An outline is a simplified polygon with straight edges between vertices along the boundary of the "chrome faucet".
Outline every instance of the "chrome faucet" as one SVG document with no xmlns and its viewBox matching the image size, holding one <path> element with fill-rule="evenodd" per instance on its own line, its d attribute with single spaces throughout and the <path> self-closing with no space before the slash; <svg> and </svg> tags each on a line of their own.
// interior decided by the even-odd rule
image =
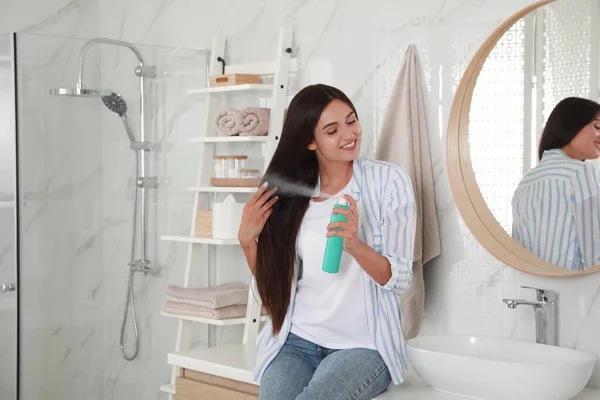
<svg viewBox="0 0 600 400">
<path fill-rule="evenodd" d="M 527 286 L 521 286 L 522 288 L 535 290 L 537 301 L 531 301 L 515 299 L 502 299 L 510 309 L 516 309 L 517 306 L 522 305 L 532 306 L 534 308 L 536 328 L 536 342 L 549 345 L 557 345 L 557 332 L 556 293 L 552 291 L 543 289 L 539 289 Z"/>
</svg>

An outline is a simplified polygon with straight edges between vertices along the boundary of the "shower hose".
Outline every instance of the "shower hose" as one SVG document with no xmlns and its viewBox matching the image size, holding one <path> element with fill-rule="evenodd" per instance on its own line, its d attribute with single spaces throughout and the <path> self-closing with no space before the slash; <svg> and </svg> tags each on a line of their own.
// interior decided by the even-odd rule
<svg viewBox="0 0 600 400">
<path fill-rule="evenodd" d="M 130 361 L 134 360 L 137 356 L 139 351 L 139 334 L 136 314 L 134 292 L 133 286 L 135 273 L 139 271 L 133 262 L 135 259 L 135 252 L 137 228 L 137 213 L 138 191 L 137 179 L 139 176 L 139 156 L 137 151 L 135 152 L 136 180 L 133 205 L 133 228 L 131 252 L 131 260 L 129 272 L 128 285 L 125 306 L 121 329 L 120 336 L 120 350 L 122 355 L 125 360 Z M 125 347 L 125 332 L 130 309 L 133 326 L 134 336 L 134 348 L 132 354 L 127 354 Z"/>
</svg>

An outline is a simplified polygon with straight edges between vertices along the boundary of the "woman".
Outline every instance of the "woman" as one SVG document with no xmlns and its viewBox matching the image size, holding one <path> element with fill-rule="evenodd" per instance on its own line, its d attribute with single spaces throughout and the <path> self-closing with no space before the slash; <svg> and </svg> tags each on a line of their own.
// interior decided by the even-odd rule
<svg viewBox="0 0 600 400">
<path fill-rule="evenodd" d="M 260 382 L 260 400 L 370 399 L 385 390 L 392 381 L 398 385 L 407 366 L 402 328 L 400 296 L 410 286 L 416 215 L 414 195 L 408 174 L 400 167 L 383 162 L 364 160 L 359 157 L 362 130 L 355 108 L 349 99 L 338 89 L 321 84 L 305 87 L 291 100 L 280 141 L 265 175 L 265 180 L 277 180 L 279 189 L 265 182 L 245 207 L 239 237 L 263 303 L 270 317 L 257 339 L 257 358 L 254 379 Z M 329 274 L 321 270 L 327 237 L 342 236 L 344 248 L 339 274 Z M 337 209 L 332 212 L 344 214 L 348 222 L 329 223 L 333 206 L 340 196 L 351 204 L 350 210 Z"/>
<path fill-rule="evenodd" d="M 537 256 L 553 264 L 574 270 L 584 270 L 600 264 L 600 175 L 597 167 L 585 161 L 600 158 L 600 104 L 587 99 L 571 97 L 563 100 L 554 108 L 547 121 L 539 146 L 540 163 L 526 173 L 517 188 L 513 198 L 513 237 L 524 247 Z"/>
</svg>

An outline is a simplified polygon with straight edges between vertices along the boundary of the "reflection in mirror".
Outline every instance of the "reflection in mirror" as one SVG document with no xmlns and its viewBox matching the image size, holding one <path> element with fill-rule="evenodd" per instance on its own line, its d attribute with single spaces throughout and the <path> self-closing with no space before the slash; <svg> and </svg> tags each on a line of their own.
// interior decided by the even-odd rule
<svg viewBox="0 0 600 400">
<path fill-rule="evenodd" d="M 512 236 L 525 248 L 542 259 L 562 267 L 577 270 L 583 270 L 600 264 L 600 174 L 595 165 L 585 162 L 600 158 L 600 105 L 590 100 L 574 97 L 561 101 L 551 113 L 546 123 L 540 142 L 538 156 L 540 160 L 539 164 L 525 173 L 516 190 L 513 199 L 513 227 Z"/>
<path fill-rule="evenodd" d="M 573 270 L 586 269 L 600 264 L 600 214 L 598 158 L 600 150 L 597 100 L 599 94 L 600 2 L 596 0 L 559 0 L 539 8 L 514 24 L 497 43 L 485 62 L 474 89 L 469 117 L 469 153 L 478 187 L 491 212 L 502 227 L 527 250 L 550 263 Z M 561 100 L 574 96 L 580 99 Z"/>
</svg>

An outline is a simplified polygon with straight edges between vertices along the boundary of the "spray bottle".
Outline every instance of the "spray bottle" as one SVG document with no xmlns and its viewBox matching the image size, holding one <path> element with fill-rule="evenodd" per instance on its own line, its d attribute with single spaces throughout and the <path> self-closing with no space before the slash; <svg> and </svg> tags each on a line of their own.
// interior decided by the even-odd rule
<svg viewBox="0 0 600 400">
<path fill-rule="evenodd" d="M 339 272 L 340 265 L 343 248 L 343 238 L 339 236 L 333 236 L 327 238 L 326 248 L 325 249 L 322 270 L 328 273 L 334 274 Z M 334 208 L 344 208 L 349 209 L 351 204 L 345 199 L 340 197 L 334 206 Z M 332 214 L 330 221 L 331 223 L 336 222 L 348 222 L 345 216 L 341 214 Z M 340 228 L 335 228 L 335 230 L 340 230 Z"/>
</svg>

